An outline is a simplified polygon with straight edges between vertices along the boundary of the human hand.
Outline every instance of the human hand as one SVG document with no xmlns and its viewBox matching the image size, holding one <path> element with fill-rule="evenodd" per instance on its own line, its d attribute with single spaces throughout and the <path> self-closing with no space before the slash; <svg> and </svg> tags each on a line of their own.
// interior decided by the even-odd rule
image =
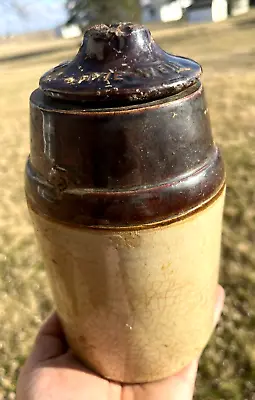
<svg viewBox="0 0 255 400">
<path fill-rule="evenodd" d="M 106 380 L 87 370 L 74 356 L 66 344 L 63 331 L 59 320 L 55 312 L 45 323 L 41 329 L 36 340 L 33 351 L 21 371 L 18 382 L 17 389 L 17 400 L 159 400 L 191 400 L 193 397 L 199 359 L 193 361 L 181 371 L 173 376 L 153 383 L 137 384 L 120 384 Z M 223 308 L 224 300 L 224 291 L 222 287 L 218 286 L 217 298 L 215 308 L 214 321 L 215 327 L 218 322 Z"/>
</svg>

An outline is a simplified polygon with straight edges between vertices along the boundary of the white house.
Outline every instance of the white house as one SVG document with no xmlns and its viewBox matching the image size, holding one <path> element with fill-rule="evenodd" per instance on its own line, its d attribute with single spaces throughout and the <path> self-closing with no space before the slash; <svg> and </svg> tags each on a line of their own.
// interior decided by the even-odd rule
<svg viewBox="0 0 255 400">
<path fill-rule="evenodd" d="M 82 34 L 82 32 L 78 24 L 66 24 L 68 25 L 64 25 L 57 28 L 56 31 L 57 36 L 61 37 L 65 39 L 70 39 L 80 37 Z"/>
<path fill-rule="evenodd" d="M 250 0 L 229 0 L 229 13 L 231 16 L 235 16 L 243 14 L 248 12 L 250 7 Z"/>
<path fill-rule="evenodd" d="M 210 22 L 208 21 L 216 22 L 226 20 L 228 17 L 228 0 L 193 0 L 192 5 L 188 8 L 187 17 L 189 22 Z"/>
<path fill-rule="evenodd" d="M 178 20 L 182 19 L 183 15 L 183 12 L 180 1 L 176 0 L 177 1 L 172 1 L 171 3 L 163 5 L 160 9 L 160 17 L 162 22 L 178 21 Z"/>
<path fill-rule="evenodd" d="M 143 23 L 155 21 L 162 22 L 178 21 L 178 20 L 182 19 L 184 10 L 192 4 L 192 0 L 139 0 L 142 8 L 142 21 Z"/>
</svg>

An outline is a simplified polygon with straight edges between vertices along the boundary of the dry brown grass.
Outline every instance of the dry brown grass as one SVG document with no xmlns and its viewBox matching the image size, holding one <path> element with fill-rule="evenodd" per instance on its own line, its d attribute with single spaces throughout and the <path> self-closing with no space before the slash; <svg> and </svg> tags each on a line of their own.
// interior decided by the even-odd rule
<svg viewBox="0 0 255 400">
<path fill-rule="evenodd" d="M 255 14 L 251 13 L 246 17 L 215 25 L 206 25 L 169 29 L 155 34 L 165 49 L 195 58 L 202 63 L 205 71 L 204 78 L 214 133 L 224 152 L 228 175 L 228 188 L 225 215 L 221 280 L 226 289 L 227 296 L 223 319 L 202 358 L 197 387 L 196 399 L 203 400 L 219 399 L 244 400 L 255 400 L 255 352 L 254 341 L 255 319 L 255 251 L 254 247 L 255 235 L 255 122 L 255 41 Z M 39 326 L 51 307 L 50 295 L 26 209 L 23 190 L 23 173 L 25 161 L 29 148 L 28 96 L 37 85 L 38 79 L 43 72 L 74 53 L 77 42 L 63 42 L 58 40 L 45 43 L 26 45 L 22 43 L 9 49 L 4 46 L 0 58 L 39 50 L 41 54 L 0 62 L 1 97 L 0 102 L 0 146 L 1 150 L 0 171 L 1 202 L 0 207 L 0 326 L 0 399 L 14 399 L 15 382 L 18 370 L 29 350 Z"/>
</svg>

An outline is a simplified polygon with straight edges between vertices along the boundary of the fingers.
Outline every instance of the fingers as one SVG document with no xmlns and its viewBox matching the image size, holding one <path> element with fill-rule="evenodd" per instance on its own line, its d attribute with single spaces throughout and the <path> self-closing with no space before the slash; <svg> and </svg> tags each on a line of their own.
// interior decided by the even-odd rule
<svg viewBox="0 0 255 400">
<path fill-rule="evenodd" d="M 42 326 L 38 334 L 37 339 L 38 337 L 46 335 L 57 336 L 57 337 L 62 335 L 63 329 L 62 331 L 62 326 L 56 312 L 54 312 L 49 316 Z"/>
<path fill-rule="evenodd" d="M 67 349 L 67 345 L 65 339 L 62 327 L 59 319 L 56 313 L 53 313 L 45 322 L 41 328 L 37 336 L 35 343 L 34 348 L 30 357 L 30 361 L 36 364 L 59 356 L 65 353 Z"/>
<path fill-rule="evenodd" d="M 32 368 L 43 362 L 59 357 L 64 354 L 65 354 L 68 349 L 65 339 L 61 323 L 56 313 L 53 313 L 45 322 L 39 332 L 31 355 L 28 361 L 29 364 Z M 138 393 L 143 387 L 143 392 L 148 390 L 149 394 L 155 393 L 155 397 L 149 395 L 148 399 L 155 399 L 159 390 L 161 394 L 161 400 L 192 400 L 198 365 L 198 359 L 196 359 L 179 373 L 169 378 L 162 381 L 144 385 L 135 385 L 134 391 L 138 390 Z M 216 296 L 214 319 L 214 326 L 216 326 L 219 320 L 224 304 L 224 289 L 220 286 L 218 286 Z M 126 386 L 125 391 L 129 390 Z M 135 398 L 139 399 L 139 395 Z"/>
</svg>

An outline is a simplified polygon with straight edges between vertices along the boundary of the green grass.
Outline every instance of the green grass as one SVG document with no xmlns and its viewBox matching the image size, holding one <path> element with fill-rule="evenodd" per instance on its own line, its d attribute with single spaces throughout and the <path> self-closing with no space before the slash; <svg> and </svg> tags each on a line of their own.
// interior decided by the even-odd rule
<svg viewBox="0 0 255 400">
<path fill-rule="evenodd" d="M 255 13 L 251 12 L 245 17 L 233 19 L 223 23 L 168 29 L 155 32 L 155 38 L 167 50 L 194 58 L 204 66 L 204 80 L 214 134 L 223 151 L 227 167 L 228 183 L 223 234 L 222 265 L 221 281 L 227 294 L 223 318 L 201 360 L 195 399 L 200 400 L 220 399 L 225 400 L 255 400 L 255 349 L 254 342 L 255 320 L 255 247 L 255 122 L 255 43 Z M 57 63 L 72 56 L 76 52 L 77 41 L 52 40 L 47 43 L 12 42 L 9 50 L 6 44 L 2 45 L 2 54 L 6 57 L 41 49 L 41 54 L 0 62 L 0 147 L 1 151 L 0 170 L 1 201 L 0 206 L 0 357 L 0 399 L 14 399 L 15 382 L 19 368 L 29 351 L 38 328 L 52 306 L 49 290 L 26 209 L 23 188 L 23 172 L 26 157 L 29 151 L 28 96 L 38 84 L 38 80 L 42 73 Z"/>
</svg>

